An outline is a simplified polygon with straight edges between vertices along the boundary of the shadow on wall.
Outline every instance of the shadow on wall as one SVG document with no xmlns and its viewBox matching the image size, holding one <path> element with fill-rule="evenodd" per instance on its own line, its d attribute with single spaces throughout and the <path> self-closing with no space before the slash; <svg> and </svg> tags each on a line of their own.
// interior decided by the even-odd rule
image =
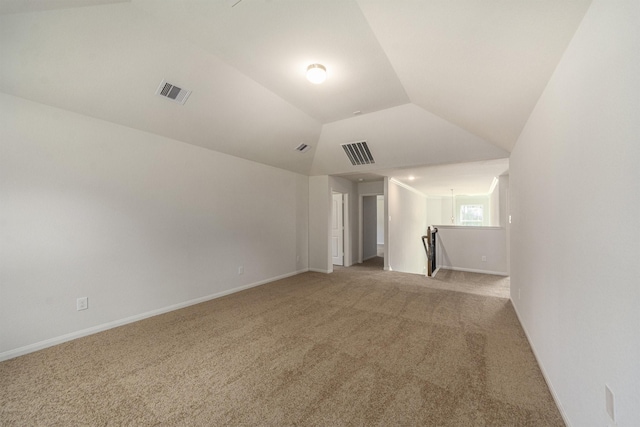
<svg viewBox="0 0 640 427">
<path fill-rule="evenodd" d="M 439 238 L 438 240 L 438 245 L 436 254 L 436 268 L 440 268 L 442 266 L 451 266 L 452 264 L 446 249 L 442 244 Z"/>
</svg>

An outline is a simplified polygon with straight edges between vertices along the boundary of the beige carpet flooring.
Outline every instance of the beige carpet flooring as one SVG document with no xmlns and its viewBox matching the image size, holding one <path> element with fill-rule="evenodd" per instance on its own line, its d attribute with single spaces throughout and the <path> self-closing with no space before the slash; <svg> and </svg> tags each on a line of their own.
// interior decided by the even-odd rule
<svg viewBox="0 0 640 427">
<path fill-rule="evenodd" d="M 196 426 L 243 425 L 284 426 L 288 425 L 555 426 L 564 425 L 508 299 L 433 288 L 447 282 L 445 274 L 437 281 L 420 276 L 382 271 L 379 258 L 360 266 L 336 269 L 333 274 L 307 273 L 107 331 L 0 363 L 0 426 L 40 426 L 173 425 Z M 447 286 L 456 281 L 453 272 Z"/>
</svg>

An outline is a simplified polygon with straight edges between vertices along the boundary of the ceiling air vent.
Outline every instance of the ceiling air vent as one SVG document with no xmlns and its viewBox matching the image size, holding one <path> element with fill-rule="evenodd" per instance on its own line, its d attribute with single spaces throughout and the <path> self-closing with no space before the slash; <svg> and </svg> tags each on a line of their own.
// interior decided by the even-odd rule
<svg viewBox="0 0 640 427">
<path fill-rule="evenodd" d="M 301 153 L 303 153 L 309 150 L 310 148 L 310 146 L 304 143 L 302 143 L 296 147 L 295 150 Z"/>
<path fill-rule="evenodd" d="M 375 162 L 367 145 L 366 141 L 352 143 L 342 144 L 342 147 L 352 164 L 355 165 L 374 164 Z"/>
<path fill-rule="evenodd" d="M 164 97 L 172 101 L 177 102 L 181 104 L 185 103 L 191 93 L 191 91 L 183 89 L 167 82 L 163 79 L 156 92 L 156 94 Z"/>
</svg>

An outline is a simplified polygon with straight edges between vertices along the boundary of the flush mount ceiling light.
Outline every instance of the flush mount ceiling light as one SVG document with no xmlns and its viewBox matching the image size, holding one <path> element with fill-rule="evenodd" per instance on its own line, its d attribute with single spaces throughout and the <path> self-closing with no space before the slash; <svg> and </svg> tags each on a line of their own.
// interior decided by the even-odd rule
<svg viewBox="0 0 640 427">
<path fill-rule="evenodd" d="M 309 81 L 315 84 L 320 84 L 326 80 L 326 69 L 323 65 L 319 64 L 312 64 L 307 67 L 306 77 Z"/>
</svg>

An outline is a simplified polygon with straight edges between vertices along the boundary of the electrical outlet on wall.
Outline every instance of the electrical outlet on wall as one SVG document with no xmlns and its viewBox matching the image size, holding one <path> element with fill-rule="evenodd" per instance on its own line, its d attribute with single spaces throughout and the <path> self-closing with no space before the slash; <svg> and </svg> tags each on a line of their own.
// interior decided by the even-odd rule
<svg viewBox="0 0 640 427">
<path fill-rule="evenodd" d="M 487 261 L 487 257 L 486 256 L 482 256 L 481 260 L 483 261 L 481 262 L 486 262 Z"/>
<path fill-rule="evenodd" d="M 244 268 L 242 265 L 238 267 L 238 275 L 242 275 L 244 272 Z"/>
<path fill-rule="evenodd" d="M 82 297 L 77 299 L 77 311 L 85 310 L 88 309 L 88 297 Z"/>
</svg>

